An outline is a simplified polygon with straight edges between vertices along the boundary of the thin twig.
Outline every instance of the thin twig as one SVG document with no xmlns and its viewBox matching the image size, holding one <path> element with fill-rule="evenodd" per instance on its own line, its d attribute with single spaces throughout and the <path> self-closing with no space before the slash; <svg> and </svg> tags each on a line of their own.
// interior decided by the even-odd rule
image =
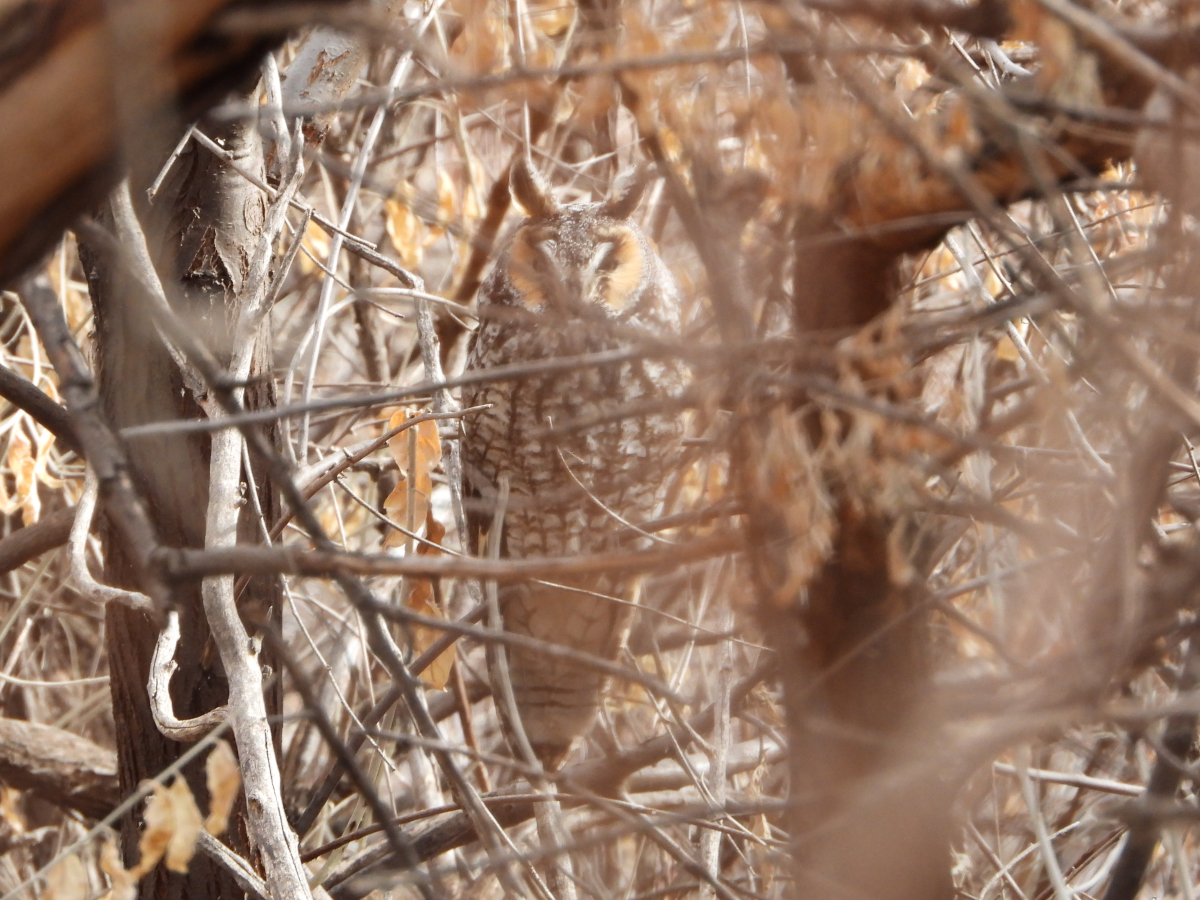
<svg viewBox="0 0 1200 900">
<path fill-rule="evenodd" d="M 101 605 L 111 601 L 136 609 L 151 611 L 154 607 L 150 598 L 140 592 L 128 591 L 99 584 L 92 577 L 86 560 L 88 537 L 90 531 L 100 484 L 90 464 L 86 471 L 83 491 L 75 510 L 75 516 L 67 541 L 67 547 L 72 579 L 79 591 L 90 600 Z"/>
<path fill-rule="evenodd" d="M 178 667 L 174 657 L 181 636 L 178 613 L 172 609 L 167 616 L 167 623 L 160 635 L 151 662 L 147 690 L 153 719 L 159 732 L 175 741 L 191 743 L 228 719 L 228 707 L 223 705 L 191 719 L 181 720 L 176 717 L 170 690 L 170 679 Z"/>
</svg>

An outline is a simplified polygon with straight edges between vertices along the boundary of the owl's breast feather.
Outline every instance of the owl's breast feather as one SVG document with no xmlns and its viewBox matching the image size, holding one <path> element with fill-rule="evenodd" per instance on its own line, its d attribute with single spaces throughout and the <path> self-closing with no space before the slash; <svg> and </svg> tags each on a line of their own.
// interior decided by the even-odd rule
<svg viewBox="0 0 1200 900">
<path fill-rule="evenodd" d="M 483 497 L 494 497 L 501 475 L 508 475 L 511 492 L 505 527 L 509 556 L 588 552 L 610 549 L 628 526 L 621 521 L 637 523 L 652 518 L 665 490 L 667 477 L 678 454 L 682 428 L 678 417 L 660 412 L 624 415 L 638 404 L 670 399 L 680 388 L 672 366 L 636 360 L 601 366 L 587 366 L 554 375 L 507 379 L 463 387 L 464 406 L 491 405 L 471 418 L 464 453 L 468 471 Z M 482 334 L 472 349 L 470 368 L 481 369 L 562 355 L 562 339 L 539 341 L 537 334 Z"/>
</svg>

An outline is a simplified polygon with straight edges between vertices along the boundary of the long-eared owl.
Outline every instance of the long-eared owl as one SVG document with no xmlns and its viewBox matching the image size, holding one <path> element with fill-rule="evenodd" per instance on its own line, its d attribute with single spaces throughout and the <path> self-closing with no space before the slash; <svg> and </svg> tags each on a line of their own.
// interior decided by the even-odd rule
<svg viewBox="0 0 1200 900">
<path fill-rule="evenodd" d="M 644 546 L 647 539 L 639 526 L 654 518 L 679 455 L 682 427 L 678 404 L 684 373 L 679 364 L 661 352 L 641 354 L 679 338 L 680 294 L 667 267 L 630 217 L 640 200 L 646 179 L 632 178 L 605 203 L 560 205 L 527 161 L 514 164 L 509 187 L 527 213 L 478 292 L 479 327 L 473 338 L 466 369 L 475 370 L 628 349 L 631 356 L 618 362 L 586 363 L 550 374 L 500 378 L 464 387 L 464 406 L 492 405 L 467 419 L 464 459 L 478 532 L 490 523 L 501 478 L 507 476 L 509 491 L 502 528 L 502 553 L 511 558 L 576 556 Z M 613 660 L 627 633 L 638 589 L 636 580 L 613 574 L 502 586 L 499 605 L 506 630 Z M 535 752 L 546 766 L 557 767 L 595 719 L 607 681 L 602 673 L 573 661 L 509 646 L 509 675 L 522 723 Z"/>
</svg>

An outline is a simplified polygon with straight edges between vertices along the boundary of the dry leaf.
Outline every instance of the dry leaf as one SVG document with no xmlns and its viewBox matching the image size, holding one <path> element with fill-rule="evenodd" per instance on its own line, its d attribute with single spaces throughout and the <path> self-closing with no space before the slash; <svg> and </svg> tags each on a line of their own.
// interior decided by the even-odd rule
<svg viewBox="0 0 1200 900">
<path fill-rule="evenodd" d="M 437 181 L 437 220 L 440 224 L 428 228 L 422 243 L 423 249 L 431 246 L 446 234 L 445 226 L 455 220 L 456 212 L 459 205 L 459 195 L 456 178 L 452 174 L 444 168 L 438 172 Z"/>
<path fill-rule="evenodd" d="M 445 615 L 434 599 L 431 581 L 427 579 L 415 579 L 406 603 L 413 612 L 440 619 L 445 619 Z M 421 675 L 422 680 L 438 691 L 446 687 L 456 658 L 455 647 L 451 645 L 437 657 Z M 413 652 L 418 655 L 428 649 L 443 633 L 439 630 L 415 624 L 412 629 Z M 429 514 L 426 521 L 426 532 L 429 542 L 440 544 L 445 535 L 446 528 Z M 440 550 L 422 543 L 417 549 L 417 554 L 423 556 L 440 555 Z"/>
<path fill-rule="evenodd" d="M 408 498 L 408 482 L 402 478 L 384 501 L 384 509 L 389 519 L 407 528 Z M 428 496 L 418 490 L 415 494 L 413 522 L 423 521 L 429 510 Z M 409 538 L 402 531 L 390 530 L 384 539 L 383 548 L 388 549 L 404 546 Z M 418 533 L 418 529 L 412 527 L 411 531 Z"/>
<path fill-rule="evenodd" d="M 150 871 L 163 856 L 172 836 L 174 824 L 172 801 L 165 788 L 160 784 L 155 784 L 152 793 L 147 802 L 143 817 L 145 825 L 139 841 L 139 864 L 131 871 L 136 879 Z"/>
<path fill-rule="evenodd" d="M 56 439 L 54 435 L 43 426 L 39 424 L 35 426 L 37 450 L 35 457 L 34 475 L 38 481 L 52 490 L 61 490 L 66 482 L 51 473 L 49 467 L 49 458 Z"/>
<path fill-rule="evenodd" d="M 395 435 L 389 441 L 389 448 L 399 468 L 401 479 L 384 503 L 389 518 L 407 526 L 423 523 L 429 542 L 436 544 L 444 538 L 445 528 L 433 518 L 430 509 L 432 487 L 431 470 L 440 463 L 441 450 L 436 421 L 428 420 Z M 414 612 L 440 618 L 444 618 L 434 599 L 431 583 L 427 580 L 414 580 L 406 602 Z M 447 684 L 456 655 L 452 646 L 442 653 L 423 673 L 422 679 L 438 690 Z M 421 654 L 441 635 L 440 631 L 415 625 L 412 631 L 414 652 Z M 401 408 L 393 414 L 388 423 L 388 431 L 412 419 L 415 414 Z M 408 536 L 393 530 L 384 541 L 385 548 L 403 546 Z M 414 514 L 410 524 L 408 517 L 410 458 L 414 485 Z M 415 551 L 420 555 L 432 555 L 440 552 L 427 544 L 420 544 Z"/>
<path fill-rule="evenodd" d="M 412 530 L 425 521 L 429 513 L 432 490 L 431 470 L 439 464 L 441 456 L 440 440 L 435 421 L 429 420 L 421 423 L 394 436 L 389 441 L 389 448 L 399 468 L 400 478 L 395 488 L 384 502 L 385 511 L 392 520 L 408 528 L 409 472 L 409 449 L 411 434 L 415 429 L 414 490 L 414 505 L 412 521 Z M 392 430 L 410 419 L 415 415 L 402 408 L 391 416 L 387 430 Z M 407 539 L 404 533 L 393 531 L 384 539 L 384 548 L 403 546 Z"/>
<path fill-rule="evenodd" d="M 144 816 L 146 826 L 138 846 L 142 857 L 133 872 L 138 878 L 150 871 L 165 854 L 167 869 L 181 873 L 186 872 L 202 825 L 201 815 L 185 779 L 177 776 L 169 789 L 157 783 L 147 804 Z"/>
<path fill-rule="evenodd" d="M 468 154 L 465 160 L 466 173 L 465 173 L 462 204 L 462 218 L 465 223 L 475 222 L 483 213 L 483 204 L 480 199 L 480 186 L 482 177 L 476 157 L 472 154 Z"/>
<path fill-rule="evenodd" d="M 578 97 L 572 117 L 572 120 L 583 125 L 594 123 L 609 115 L 614 104 L 615 94 L 613 79 L 596 76 L 582 80 L 577 89 Z"/>
<path fill-rule="evenodd" d="M 393 246 L 400 258 L 402 265 L 409 268 L 414 268 L 420 265 L 424 248 L 424 226 L 408 206 L 398 201 L 390 199 L 385 202 L 386 216 L 386 229 Z"/>
<path fill-rule="evenodd" d="M 46 879 L 46 886 L 42 900 L 86 900 L 89 893 L 86 872 L 82 863 L 75 854 L 71 854 L 65 858 L 52 869 Z"/>
<path fill-rule="evenodd" d="M 1035 0 L 1015 0 L 1010 7 L 1010 13 L 1015 25 L 1010 37 L 1017 40 L 1036 43 L 1040 52 L 1040 63 L 1033 77 L 1034 83 L 1052 99 L 1078 106 L 1101 105 L 1103 101 L 1097 60 L 1094 54 L 1086 51 L 1080 46 L 1074 29 L 1059 17 L 1051 13 Z"/>
<path fill-rule="evenodd" d="M 174 830 L 167 849 L 166 866 L 170 871 L 185 873 L 195 850 L 197 840 L 202 827 L 202 817 L 185 779 L 176 777 L 169 791 L 172 797 L 174 812 Z"/>
<path fill-rule="evenodd" d="M 997 360 L 1006 362 L 1015 363 L 1020 359 L 1020 354 L 1016 346 L 1009 336 L 1006 334 L 1000 337 L 996 344 L 995 353 Z"/>
<path fill-rule="evenodd" d="M 560 38 L 567 34 L 575 18 L 575 4 L 564 3 L 559 0 L 532 0 L 529 4 L 529 16 L 535 29 L 547 38 Z"/>
<path fill-rule="evenodd" d="M 416 430 L 416 463 L 417 485 L 419 489 L 428 486 L 428 481 L 423 482 L 422 478 L 428 479 L 430 470 L 439 463 L 441 458 L 440 438 L 435 420 L 426 420 L 409 429 L 393 436 L 389 441 L 389 448 L 402 474 L 407 474 L 409 466 L 409 431 Z M 394 429 L 417 416 L 408 410 L 400 409 L 389 418 L 388 430 Z"/>
<path fill-rule="evenodd" d="M 40 423 L 33 423 L 37 447 L 35 473 L 38 480 L 52 490 L 61 490 L 64 486 L 65 482 L 51 473 L 48 466 L 50 453 L 55 444 L 56 436 Z M 52 379 L 44 377 L 38 380 L 39 385 L 50 398 L 56 402 L 62 403 L 55 383 Z"/>
<path fill-rule="evenodd" d="M 112 886 L 107 896 L 107 900 L 135 900 L 137 879 L 134 873 L 125 869 L 122 863 L 120 852 L 115 841 L 109 836 L 102 846 L 100 860 L 100 868 L 109 878 Z"/>
<path fill-rule="evenodd" d="M 454 178 L 443 168 L 438 174 L 437 192 L 439 221 L 450 222 L 454 217 L 457 204 L 458 193 Z"/>
<path fill-rule="evenodd" d="M 1160 191 L 1185 212 L 1194 216 L 1200 213 L 1200 201 L 1196 187 L 1200 180 L 1200 150 L 1193 139 L 1184 138 L 1185 130 L 1196 126 L 1196 116 L 1183 107 L 1164 86 L 1158 86 L 1141 111 L 1150 126 L 1140 130 L 1134 146 L 1134 156 L 1140 180 L 1153 190 Z M 1200 71 L 1193 69 L 1186 74 L 1187 81 L 1193 90 L 1200 84 Z M 1167 124 L 1182 126 L 1179 130 L 1163 126 Z"/>
<path fill-rule="evenodd" d="M 997 359 L 1005 362 L 1016 363 L 1021 359 L 1021 354 L 1016 344 L 1008 334 L 1004 332 L 997 341 L 995 352 Z M 1028 319 L 1017 320 L 1015 326 L 1018 333 L 1022 338 L 1027 337 L 1030 329 Z"/>
<path fill-rule="evenodd" d="M 24 833 L 26 829 L 25 819 L 18 808 L 21 796 L 21 792 L 14 788 L 5 786 L 0 789 L 0 816 L 12 831 L 18 834 Z"/>
<path fill-rule="evenodd" d="M 307 253 L 300 253 L 298 260 L 302 273 L 311 274 L 317 270 L 318 266 L 314 259 L 324 262 L 328 255 L 329 247 L 329 239 L 327 233 L 317 224 L 310 220 L 306 228 L 302 242 L 302 246 Z"/>
<path fill-rule="evenodd" d="M 8 455 L 8 464 L 14 476 L 16 487 L 16 500 L 22 510 L 23 523 L 27 526 L 35 524 L 40 516 L 40 499 L 38 495 L 36 471 L 37 463 L 31 451 L 32 445 L 29 437 L 19 421 L 13 428 Z"/>
<path fill-rule="evenodd" d="M 504 24 L 504 16 L 495 14 L 487 0 L 461 0 L 454 4 L 455 10 L 461 15 L 464 26 L 452 43 L 450 49 L 451 59 L 462 74 L 481 75 L 495 70 L 503 64 L 508 45 L 508 36 Z"/>
<path fill-rule="evenodd" d="M 224 832 L 227 826 L 229 817 L 241 786 L 239 765 L 233 751 L 226 741 L 220 739 L 208 755 L 205 768 L 210 799 L 210 812 L 205 822 L 205 830 L 212 835 L 218 835 Z"/>
</svg>

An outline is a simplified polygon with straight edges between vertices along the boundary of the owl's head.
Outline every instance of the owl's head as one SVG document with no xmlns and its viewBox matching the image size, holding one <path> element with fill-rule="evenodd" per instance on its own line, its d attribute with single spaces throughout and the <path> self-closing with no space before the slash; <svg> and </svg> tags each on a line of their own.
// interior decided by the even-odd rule
<svg viewBox="0 0 1200 900">
<path fill-rule="evenodd" d="M 656 269 L 657 259 L 640 230 L 630 219 L 640 201 L 648 180 L 642 173 L 620 182 L 612 197 L 602 203 L 559 205 L 543 179 L 522 157 L 513 166 L 509 182 L 513 197 L 529 215 L 514 235 L 509 253 L 508 276 L 523 306 L 532 311 L 597 309 L 611 316 L 619 316 L 631 310 Z"/>
</svg>

